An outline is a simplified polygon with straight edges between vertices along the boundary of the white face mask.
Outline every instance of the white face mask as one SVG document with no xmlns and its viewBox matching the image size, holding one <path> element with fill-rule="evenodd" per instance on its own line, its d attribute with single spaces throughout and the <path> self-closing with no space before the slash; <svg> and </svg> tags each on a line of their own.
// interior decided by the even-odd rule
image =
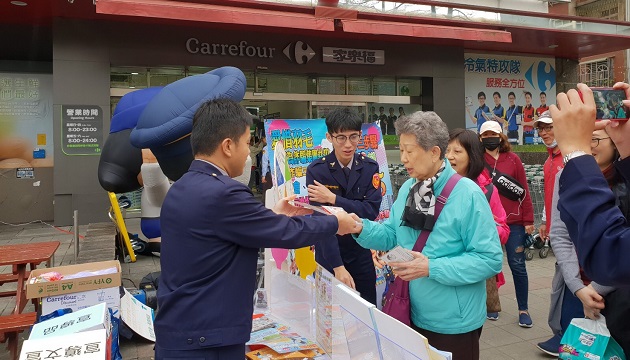
<svg viewBox="0 0 630 360">
<path fill-rule="evenodd" d="M 552 149 L 556 147 L 557 147 L 557 141 L 554 139 L 552 143 L 548 145 L 546 143 L 545 145 L 547 148 Z"/>
</svg>

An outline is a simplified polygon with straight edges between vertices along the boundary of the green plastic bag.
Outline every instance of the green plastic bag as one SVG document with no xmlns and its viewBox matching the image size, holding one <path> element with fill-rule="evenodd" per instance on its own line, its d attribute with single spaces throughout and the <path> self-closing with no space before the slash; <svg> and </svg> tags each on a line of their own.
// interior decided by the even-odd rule
<svg viewBox="0 0 630 360">
<path fill-rule="evenodd" d="M 627 360 L 620 345 L 610 336 L 610 332 L 607 328 L 604 316 L 600 315 L 598 319 L 594 320 L 583 318 L 577 318 L 573 319 L 562 337 L 559 352 L 559 359 L 577 359 L 600 360 Z"/>
</svg>

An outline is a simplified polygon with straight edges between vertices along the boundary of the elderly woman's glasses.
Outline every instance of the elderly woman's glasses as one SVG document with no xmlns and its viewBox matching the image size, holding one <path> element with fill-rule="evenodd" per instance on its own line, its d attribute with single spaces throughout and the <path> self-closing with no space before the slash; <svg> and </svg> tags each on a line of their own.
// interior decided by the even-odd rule
<svg viewBox="0 0 630 360">
<path fill-rule="evenodd" d="M 352 142 L 350 143 L 356 144 L 358 143 L 360 138 L 360 134 L 354 134 L 350 136 L 349 137 L 345 135 L 339 135 L 335 136 L 331 135 L 332 138 L 339 144 L 345 144 L 348 139 Z"/>
<path fill-rule="evenodd" d="M 539 133 L 543 131 L 547 132 L 548 134 L 552 129 L 553 131 L 553 125 L 548 125 L 550 126 L 541 126 L 537 128 L 537 129 Z"/>
<path fill-rule="evenodd" d="M 591 143 L 591 147 L 594 148 L 598 147 L 599 144 L 601 140 L 610 139 L 610 137 L 607 137 L 603 138 L 592 138 Z"/>
</svg>

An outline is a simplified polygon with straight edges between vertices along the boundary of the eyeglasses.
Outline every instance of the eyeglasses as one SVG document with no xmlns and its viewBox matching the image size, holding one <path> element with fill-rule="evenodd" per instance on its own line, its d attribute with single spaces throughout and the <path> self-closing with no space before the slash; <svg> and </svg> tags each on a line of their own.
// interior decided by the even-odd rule
<svg viewBox="0 0 630 360">
<path fill-rule="evenodd" d="M 331 135 L 332 138 L 339 144 L 345 144 L 348 139 L 350 139 L 351 143 L 356 144 L 358 143 L 361 136 L 360 134 L 354 134 L 350 136 L 349 137 L 345 135 L 339 135 L 335 136 Z"/>
<path fill-rule="evenodd" d="M 592 138 L 591 141 L 591 147 L 594 148 L 598 147 L 599 144 L 601 140 L 610 139 L 610 137 L 607 137 L 603 138 Z"/>
<path fill-rule="evenodd" d="M 547 133 L 553 130 L 553 125 L 549 125 L 549 126 L 542 127 L 538 127 L 537 129 L 539 133 L 543 131 L 547 132 Z"/>
</svg>

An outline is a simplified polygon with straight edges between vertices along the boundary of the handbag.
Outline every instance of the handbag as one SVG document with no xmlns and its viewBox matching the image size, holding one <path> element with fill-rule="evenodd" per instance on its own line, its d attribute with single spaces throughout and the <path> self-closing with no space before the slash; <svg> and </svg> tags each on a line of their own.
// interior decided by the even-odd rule
<svg viewBox="0 0 630 360">
<path fill-rule="evenodd" d="M 394 281 L 390 286 L 385 297 L 382 310 L 385 313 L 411 327 L 411 305 L 409 293 L 409 282 L 401 279 L 400 277 L 396 277 Z M 462 178 L 459 174 L 455 174 L 450 177 L 441 193 L 436 199 L 434 218 L 436 223 L 441 212 L 451 192 L 457 183 Z M 412 250 L 418 252 L 422 251 L 430 235 L 430 231 L 422 230 Z"/>
<path fill-rule="evenodd" d="M 492 276 L 486 280 L 486 296 L 487 294 L 486 302 L 487 312 L 490 313 L 497 312 L 501 312 L 501 305 L 499 296 L 496 276 Z"/>
<path fill-rule="evenodd" d="M 501 195 L 510 200 L 515 201 L 522 201 L 525 197 L 526 193 L 525 188 L 519 181 L 514 178 L 495 169 L 492 169 L 489 164 L 486 163 L 485 166 L 489 171 L 492 176 L 492 180 L 493 184 Z"/>
</svg>

